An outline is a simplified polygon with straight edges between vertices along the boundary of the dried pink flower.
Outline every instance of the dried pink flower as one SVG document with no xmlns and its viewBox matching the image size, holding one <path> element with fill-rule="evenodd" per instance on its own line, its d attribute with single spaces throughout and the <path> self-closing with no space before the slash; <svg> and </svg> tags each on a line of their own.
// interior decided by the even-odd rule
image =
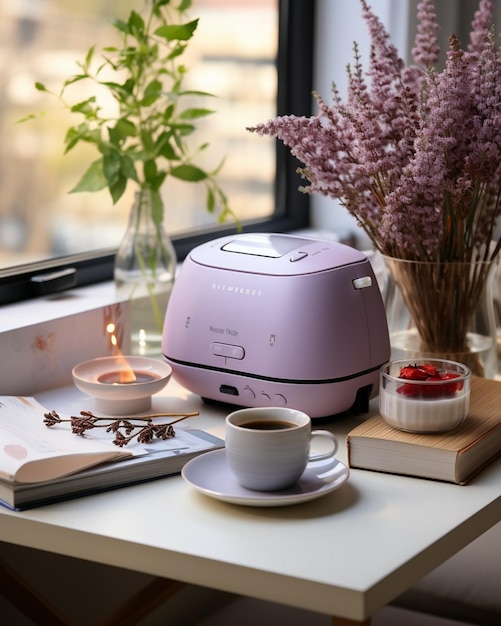
<svg viewBox="0 0 501 626">
<path fill-rule="evenodd" d="M 492 0 L 480 0 L 472 25 L 468 49 L 462 50 L 456 37 L 451 36 L 445 67 L 440 72 L 436 67 L 439 54 L 436 13 L 432 0 L 422 0 L 417 8 L 418 26 L 413 53 L 414 65 L 404 66 L 384 27 L 365 0 L 360 0 L 371 41 L 369 68 L 364 73 L 356 44 L 354 64 L 348 71 L 348 95 L 344 103 L 334 87 L 330 106 L 317 94 L 318 114 L 311 117 L 283 116 L 248 129 L 280 139 L 304 165 L 299 171 L 308 184 L 300 188 L 302 192 L 322 194 L 339 200 L 358 221 L 378 250 L 389 256 L 425 261 L 467 261 L 495 258 L 501 247 L 501 238 L 490 248 L 496 220 L 501 212 L 501 57 L 491 25 Z"/>
<path fill-rule="evenodd" d="M 135 439 L 142 444 L 151 443 L 154 438 L 165 440 L 175 436 L 174 424 L 187 418 L 198 415 L 198 412 L 184 413 L 169 413 L 155 414 L 122 418 L 95 416 L 91 411 L 85 410 L 81 411 L 79 416 L 72 416 L 66 419 L 60 417 L 56 411 L 44 412 L 44 424 L 49 428 L 64 423 L 70 423 L 72 433 L 84 437 L 88 431 L 97 428 L 105 428 L 107 433 L 114 433 L 113 443 L 119 447 L 124 447 Z M 176 417 L 177 419 L 169 423 L 154 423 L 153 419 L 159 417 Z"/>
</svg>

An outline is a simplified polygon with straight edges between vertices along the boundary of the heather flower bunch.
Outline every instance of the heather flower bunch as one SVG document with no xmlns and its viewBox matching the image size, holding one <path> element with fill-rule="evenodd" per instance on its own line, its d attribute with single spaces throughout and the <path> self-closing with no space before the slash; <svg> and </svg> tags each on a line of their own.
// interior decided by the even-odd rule
<svg viewBox="0 0 501 626">
<path fill-rule="evenodd" d="M 433 0 L 422 0 L 417 6 L 417 27 L 412 64 L 405 66 L 384 27 L 365 0 L 360 0 L 363 17 L 368 27 L 371 45 L 367 71 L 363 68 L 358 46 L 354 43 L 354 61 L 348 69 L 348 90 L 344 102 L 334 84 L 330 105 L 317 93 L 318 113 L 314 117 L 283 116 L 258 125 L 248 130 L 280 139 L 303 165 L 298 170 L 307 184 L 299 189 L 306 193 L 319 193 L 339 201 L 357 220 L 375 246 L 385 257 L 389 272 L 401 293 L 417 331 L 416 354 L 443 357 L 468 364 L 477 375 L 485 372 L 471 345 L 471 325 L 488 290 L 488 283 L 501 246 L 501 238 L 495 239 L 495 224 L 501 213 L 501 57 L 492 23 L 492 0 L 480 0 L 465 49 L 455 35 L 451 35 L 443 69 L 439 69 L 438 24 Z M 495 347 L 495 338 L 489 330 L 486 341 Z"/>
<path fill-rule="evenodd" d="M 418 26 L 413 53 L 413 64 L 406 66 L 398 54 L 382 24 L 365 0 L 359 0 L 372 42 L 367 72 L 363 69 L 358 47 L 354 44 L 354 63 L 348 69 L 348 92 L 344 103 L 335 85 L 330 105 L 317 94 L 318 112 L 314 117 L 282 116 L 248 130 L 280 139 L 304 166 L 298 170 L 309 184 L 299 188 L 305 193 L 318 193 L 337 199 L 358 221 L 379 251 L 388 256 L 410 260 L 442 262 L 468 262 L 495 258 L 501 246 L 499 240 L 491 247 L 495 222 L 501 211 L 501 56 L 492 27 L 492 0 L 479 0 L 466 50 L 452 34 L 444 68 L 437 68 L 439 54 L 437 17 L 432 0 L 422 0 L 418 6 Z"/>
</svg>

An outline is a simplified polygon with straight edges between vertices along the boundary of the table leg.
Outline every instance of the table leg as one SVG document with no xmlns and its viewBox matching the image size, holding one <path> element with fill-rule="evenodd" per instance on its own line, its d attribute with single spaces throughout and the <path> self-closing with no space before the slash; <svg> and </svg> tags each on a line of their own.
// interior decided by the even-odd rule
<svg viewBox="0 0 501 626">
<path fill-rule="evenodd" d="M 67 626 L 71 623 L 53 606 L 11 568 L 0 559 L 0 589 L 3 596 L 14 606 L 27 617 L 31 619 L 36 623 L 46 623 L 55 626 Z"/>
<path fill-rule="evenodd" d="M 166 600 L 184 587 L 184 583 L 169 579 L 160 578 L 156 578 L 128 600 L 115 611 L 99 622 L 99 626 L 131 626 L 138 623 L 141 619 L 148 615 Z"/>
</svg>

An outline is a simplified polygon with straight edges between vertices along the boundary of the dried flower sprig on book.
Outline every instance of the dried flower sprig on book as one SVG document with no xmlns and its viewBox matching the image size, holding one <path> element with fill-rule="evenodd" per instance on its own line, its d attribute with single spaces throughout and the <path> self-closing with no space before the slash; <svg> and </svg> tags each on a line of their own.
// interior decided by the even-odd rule
<svg viewBox="0 0 501 626">
<path fill-rule="evenodd" d="M 115 436 L 113 443 L 121 448 L 134 439 L 143 444 L 151 443 L 154 438 L 165 440 L 175 436 L 173 425 L 189 417 L 197 416 L 199 412 L 154 414 L 143 416 L 133 416 L 122 418 L 99 417 L 88 411 L 81 411 L 79 416 L 72 416 L 68 419 L 61 418 L 56 411 L 44 412 L 44 424 L 49 427 L 66 422 L 71 423 L 72 433 L 82 436 L 87 432 L 95 428 L 106 428 L 106 432 L 112 432 Z M 178 417 L 172 423 L 154 423 L 153 419 L 159 417 Z"/>
</svg>

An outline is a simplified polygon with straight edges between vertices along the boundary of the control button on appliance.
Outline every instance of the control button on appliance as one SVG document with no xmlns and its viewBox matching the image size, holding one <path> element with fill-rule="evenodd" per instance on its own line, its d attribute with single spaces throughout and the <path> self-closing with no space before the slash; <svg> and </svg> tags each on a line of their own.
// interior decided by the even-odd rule
<svg viewBox="0 0 501 626">
<path fill-rule="evenodd" d="M 223 346 L 222 344 L 218 343 L 212 343 L 211 346 L 211 353 L 217 356 L 222 356 Z"/>
<path fill-rule="evenodd" d="M 279 406 L 284 406 L 287 404 L 287 400 L 286 397 L 281 394 L 275 394 L 273 400 L 274 398 L 274 402 Z"/>
<path fill-rule="evenodd" d="M 296 251 L 290 256 L 289 261 L 292 262 L 296 262 L 303 259 L 308 256 L 308 253 L 304 251 Z"/>
<path fill-rule="evenodd" d="M 246 398 L 251 400 L 255 399 L 256 395 L 254 391 L 248 386 L 246 386 L 243 391 L 242 395 Z"/>
<path fill-rule="evenodd" d="M 228 346 L 229 357 L 232 358 L 240 360 L 244 358 L 245 354 L 244 348 L 240 346 L 239 346 L 231 345 L 233 346 Z"/>
<path fill-rule="evenodd" d="M 215 356 L 219 356 L 236 359 L 240 360 L 244 358 L 245 354 L 244 348 L 240 346 L 236 346 L 231 344 L 226 344 L 217 342 L 211 343 L 211 351 Z"/>
<path fill-rule="evenodd" d="M 373 286 L 372 285 L 372 278 L 369 276 L 365 276 L 363 277 L 354 279 L 352 282 L 355 289 L 361 289 L 369 287 Z"/>
</svg>

